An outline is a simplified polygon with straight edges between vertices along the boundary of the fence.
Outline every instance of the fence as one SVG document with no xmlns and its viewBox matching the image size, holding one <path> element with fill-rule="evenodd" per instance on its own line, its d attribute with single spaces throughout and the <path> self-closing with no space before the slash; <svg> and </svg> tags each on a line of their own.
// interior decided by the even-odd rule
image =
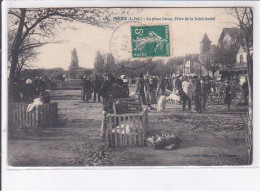
<svg viewBox="0 0 260 194">
<path fill-rule="evenodd" d="M 58 118 L 58 114 L 57 103 L 49 103 L 37 106 L 30 112 L 26 112 L 29 103 L 21 102 L 19 103 L 13 103 L 11 116 L 12 122 L 11 122 L 13 127 L 42 127 L 51 125 L 56 123 L 56 122 Z"/>
<path fill-rule="evenodd" d="M 144 110 L 138 113 L 116 114 L 108 114 L 106 118 L 106 123 L 107 129 L 106 134 L 107 144 L 109 147 L 120 146 L 143 146 L 145 143 L 146 133 L 149 129 L 148 122 L 148 110 L 146 107 Z"/>
</svg>

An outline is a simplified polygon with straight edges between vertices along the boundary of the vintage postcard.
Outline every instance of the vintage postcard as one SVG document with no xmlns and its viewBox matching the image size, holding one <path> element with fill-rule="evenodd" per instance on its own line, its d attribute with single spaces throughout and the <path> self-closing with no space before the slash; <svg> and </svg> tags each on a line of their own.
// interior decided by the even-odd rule
<svg viewBox="0 0 260 194">
<path fill-rule="evenodd" d="M 7 76 L 8 92 L 7 162 L 9 167 L 89 167 L 100 166 L 104 167 L 119 166 L 238 166 L 251 165 L 253 161 L 253 50 L 253 17 L 254 11 L 252 7 L 166 7 L 162 8 L 156 7 L 50 7 L 37 8 L 10 7 L 7 12 L 8 54 Z"/>
</svg>

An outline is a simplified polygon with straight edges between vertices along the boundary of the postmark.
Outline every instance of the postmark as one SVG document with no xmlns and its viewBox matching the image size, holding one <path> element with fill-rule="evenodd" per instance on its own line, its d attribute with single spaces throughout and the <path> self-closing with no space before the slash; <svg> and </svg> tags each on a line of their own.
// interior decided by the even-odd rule
<svg viewBox="0 0 260 194">
<path fill-rule="evenodd" d="M 131 34 L 132 42 L 131 40 L 132 48 L 132 57 L 134 58 L 159 57 L 166 57 L 170 56 L 171 52 L 170 40 L 169 25 L 153 25 L 149 26 L 131 26 Z"/>
</svg>

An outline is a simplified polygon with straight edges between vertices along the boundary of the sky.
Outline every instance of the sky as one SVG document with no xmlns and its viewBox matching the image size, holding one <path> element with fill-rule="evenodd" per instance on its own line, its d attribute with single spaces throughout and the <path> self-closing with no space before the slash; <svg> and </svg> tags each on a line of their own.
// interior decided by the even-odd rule
<svg viewBox="0 0 260 194">
<path fill-rule="evenodd" d="M 49 44 L 39 48 L 37 51 L 39 52 L 38 58 L 35 62 L 35 67 L 40 68 L 55 68 L 60 67 L 66 69 L 69 67 L 71 60 L 71 52 L 75 47 L 77 50 L 80 67 L 93 68 L 95 56 L 98 50 L 103 54 L 111 52 L 115 55 L 116 61 L 124 59 L 131 59 L 131 34 L 130 27 L 133 25 L 155 25 L 166 24 L 170 26 L 170 40 L 172 52 L 172 56 L 162 58 L 166 61 L 171 57 L 182 56 L 186 54 L 192 54 L 199 53 L 200 47 L 200 42 L 206 32 L 213 45 L 216 44 L 223 28 L 228 27 L 233 27 L 235 20 L 232 16 L 227 15 L 224 8 L 144 8 L 140 13 L 133 9 L 127 17 L 141 17 L 142 21 L 137 23 L 136 22 L 120 22 L 117 29 L 102 28 L 86 24 L 78 23 L 76 22 L 61 26 L 55 33 L 55 40 L 61 43 Z M 195 21 L 195 17 L 215 17 L 215 20 L 207 21 Z M 151 21 L 147 21 L 147 17 L 151 18 L 172 18 L 172 21 L 167 20 L 161 21 L 157 20 Z M 119 9 L 115 8 L 113 10 L 114 16 L 124 16 Z M 175 20 L 175 17 L 181 18 L 192 17 L 193 21 L 187 20 Z"/>
</svg>

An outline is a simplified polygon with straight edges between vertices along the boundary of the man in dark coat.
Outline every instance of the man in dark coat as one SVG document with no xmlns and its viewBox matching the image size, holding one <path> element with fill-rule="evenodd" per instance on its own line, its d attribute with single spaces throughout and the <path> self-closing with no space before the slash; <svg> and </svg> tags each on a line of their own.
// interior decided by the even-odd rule
<svg viewBox="0 0 260 194">
<path fill-rule="evenodd" d="M 248 104 L 248 96 L 249 92 L 248 83 L 246 79 L 242 85 L 242 91 L 245 103 L 246 104 Z"/>
<path fill-rule="evenodd" d="M 148 79 L 150 78 L 146 79 L 145 86 L 146 98 L 146 102 L 149 108 L 152 109 L 152 108 L 151 104 L 153 103 L 152 98 L 152 94 L 154 91 L 154 87 L 153 80 L 152 78 Z"/>
<path fill-rule="evenodd" d="M 202 77 L 201 80 L 201 87 L 202 103 L 202 108 L 201 106 L 202 111 L 205 111 L 206 109 L 206 104 L 208 99 L 208 95 L 210 91 L 209 85 L 205 78 L 206 77 Z"/>
<path fill-rule="evenodd" d="M 35 95 L 38 96 L 40 95 L 40 81 L 38 77 L 36 77 L 33 83 L 33 84 L 35 91 Z"/>
<path fill-rule="evenodd" d="M 44 91 L 45 93 L 46 88 L 46 84 L 43 76 L 41 76 L 38 84 L 39 92 L 40 95 L 43 95 Z"/>
<path fill-rule="evenodd" d="M 93 83 L 94 98 L 95 99 L 93 99 L 95 103 L 96 101 L 96 96 L 98 98 L 98 102 L 100 102 L 100 95 L 99 91 L 102 84 L 102 83 L 98 75 L 96 75 Z"/>
<path fill-rule="evenodd" d="M 106 74 L 105 76 L 104 74 L 104 80 L 103 84 L 102 84 L 99 92 L 100 94 L 103 99 L 103 118 L 101 130 L 101 136 L 103 137 L 105 136 L 106 128 L 106 115 L 109 113 L 113 113 L 113 99 L 125 98 L 129 97 L 126 92 L 124 88 L 123 88 L 118 84 L 116 79 L 110 74 Z"/>
<path fill-rule="evenodd" d="M 128 95 L 129 95 L 130 91 L 129 93 L 129 88 L 128 84 L 129 86 L 129 82 L 125 75 L 121 75 L 119 80 L 120 80 L 122 86 Z"/>
<path fill-rule="evenodd" d="M 32 84 L 32 80 L 31 79 L 27 79 L 25 84 L 22 88 L 22 96 L 23 94 L 22 100 L 25 102 L 33 102 L 34 98 L 34 94 L 35 94 L 34 88 Z"/>
<path fill-rule="evenodd" d="M 85 88 L 86 90 L 85 84 L 86 86 L 86 76 L 84 76 L 82 77 L 81 90 L 81 99 L 84 103 L 86 100 L 85 98 L 86 94 L 85 96 L 86 91 Z"/>
<path fill-rule="evenodd" d="M 193 94 L 195 106 L 195 111 L 198 112 L 196 113 L 201 112 L 201 84 L 197 76 L 194 76 L 193 79 L 194 80 L 193 83 Z"/>
<path fill-rule="evenodd" d="M 175 84 L 175 89 L 179 90 L 178 91 L 182 90 L 182 83 L 181 79 L 182 75 L 180 75 L 175 79 L 175 83 L 174 86 Z"/>
<path fill-rule="evenodd" d="M 145 106 L 146 103 L 145 96 L 145 91 L 143 90 L 145 90 L 144 86 L 145 88 L 144 78 L 142 72 L 139 76 L 139 80 L 138 78 L 136 85 L 136 90 L 135 94 L 136 94 L 140 95 L 142 102 Z"/>
<path fill-rule="evenodd" d="M 91 98 L 91 96 L 92 84 L 89 77 L 86 77 L 85 84 L 84 82 L 85 90 L 85 96 L 83 97 L 84 103 L 86 100 L 87 104 Z"/>
<path fill-rule="evenodd" d="M 229 81 L 227 81 L 229 80 L 225 81 L 225 84 L 224 88 L 225 86 L 224 91 L 225 95 L 224 99 L 224 103 L 228 105 L 228 111 L 230 111 L 231 102 L 232 100 L 231 91 L 231 87 Z"/>
</svg>

